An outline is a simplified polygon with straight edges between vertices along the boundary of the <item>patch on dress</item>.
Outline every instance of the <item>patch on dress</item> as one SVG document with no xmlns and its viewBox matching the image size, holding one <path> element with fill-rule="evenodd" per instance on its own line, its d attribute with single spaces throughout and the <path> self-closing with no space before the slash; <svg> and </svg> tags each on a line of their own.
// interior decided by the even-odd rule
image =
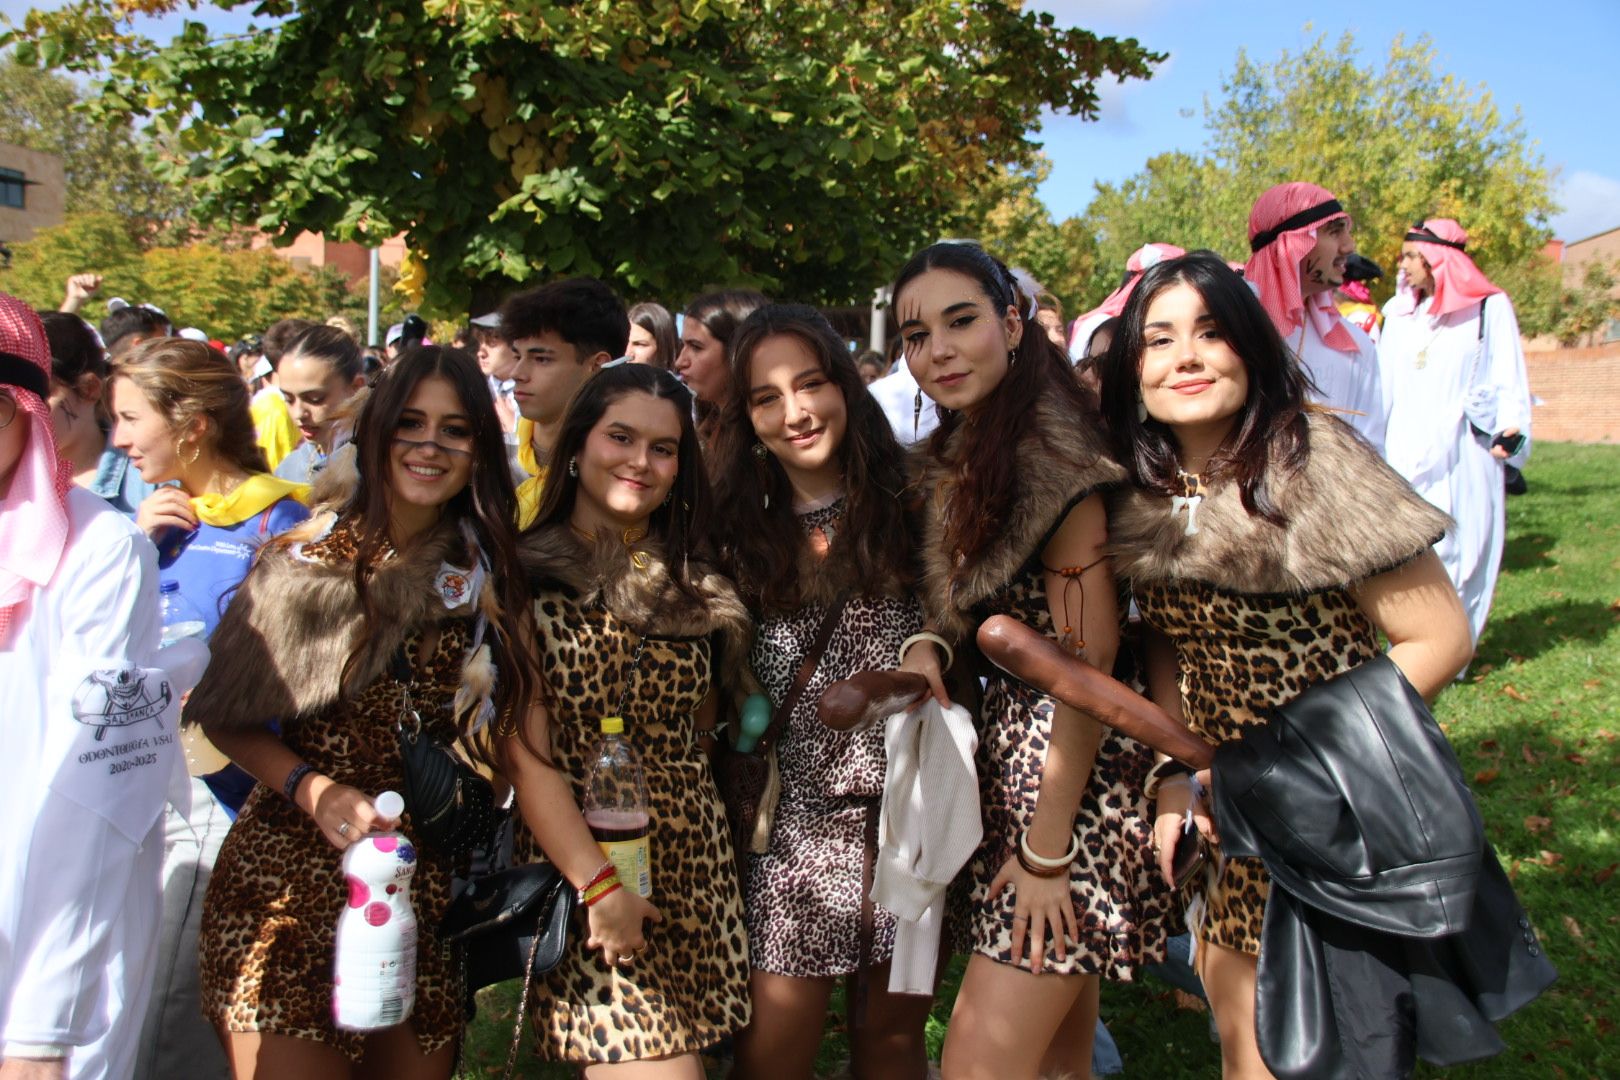
<svg viewBox="0 0 1620 1080">
<path fill-rule="evenodd" d="M 482 565 L 476 563 L 471 571 L 443 562 L 435 580 L 435 586 L 447 608 L 452 610 L 465 606 L 478 594 L 482 587 L 484 574 Z"/>
</svg>

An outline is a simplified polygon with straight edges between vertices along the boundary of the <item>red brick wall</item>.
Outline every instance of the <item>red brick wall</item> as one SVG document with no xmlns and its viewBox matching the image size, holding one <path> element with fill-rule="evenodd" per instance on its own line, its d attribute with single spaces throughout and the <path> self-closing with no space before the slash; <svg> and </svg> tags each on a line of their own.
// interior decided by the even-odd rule
<svg viewBox="0 0 1620 1080">
<path fill-rule="evenodd" d="M 1588 443 L 1620 443 L 1620 343 L 1605 346 L 1526 353 L 1526 365 L 1532 395 L 1544 401 L 1532 409 L 1533 435 L 1537 441 L 1562 441 Z"/>
</svg>

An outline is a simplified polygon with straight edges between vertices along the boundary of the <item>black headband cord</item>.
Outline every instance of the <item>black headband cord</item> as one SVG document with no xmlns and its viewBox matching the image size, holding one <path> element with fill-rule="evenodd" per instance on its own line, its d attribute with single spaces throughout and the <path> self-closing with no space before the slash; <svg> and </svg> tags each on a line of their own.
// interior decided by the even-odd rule
<svg viewBox="0 0 1620 1080">
<path fill-rule="evenodd" d="M 1404 240 L 1416 242 L 1435 244 L 1461 251 L 1466 253 L 1466 243 L 1453 241 L 1442 238 L 1424 229 L 1417 227 L 1405 234 Z"/>
<path fill-rule="evenodd" d="M 1277 239 L 1281 234 L 1305 227 L 1332 216 L 1343 213 L 1342 205 L 1335 198 L 1294 214 L 1271 228 L 1259 232 L 1250 240 L 1251 252 L 1257 252 Z"/>
<path fill-rule="evenodd" d="M 0 351 L 0 384 L 8 384 L 32 392 L 43 400 L 49 396 L 49 384 L 48 377 L 38 364 L 12 353 Z"/>
</svg>

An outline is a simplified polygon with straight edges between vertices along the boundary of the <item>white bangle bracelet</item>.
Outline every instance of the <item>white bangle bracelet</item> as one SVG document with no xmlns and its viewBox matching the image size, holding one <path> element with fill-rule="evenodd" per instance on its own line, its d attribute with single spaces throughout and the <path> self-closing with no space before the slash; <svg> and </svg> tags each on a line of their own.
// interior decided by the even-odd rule
<svg viewBox="0 0 1620 1080">
<path fill-rule="evenodd" d="M 929 631 L 920 631 L 905 639 L 899 648 L 898 662 L 903 664 L 906 653 L 915 644 L 922 641 L 931 642 L 943 651 L 946 660 L 941 670 L 947 670 L 954 664 L 954 651 L 944 638 L 937 634 Z"/>
<path fill-rule="evenodd" d="M 1077 835 L 1072 836 L 1070 848 L 1064 856 L 1056 859 L 1039 856 L 1032 851 L 1028 845 L 1027 830 L 1020 830 L 1019 837 L 1020 848 L 1024 857 L 1031 865 L 1045 869 L 1057 869 L 1070 865 L 1078 855 L 1080 850 L 1080 843 Z"/>
</svg>

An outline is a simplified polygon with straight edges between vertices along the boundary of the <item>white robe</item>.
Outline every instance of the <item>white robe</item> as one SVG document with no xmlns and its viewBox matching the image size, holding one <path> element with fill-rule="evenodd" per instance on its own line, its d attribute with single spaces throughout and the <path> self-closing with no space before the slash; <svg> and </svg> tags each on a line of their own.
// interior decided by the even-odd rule
<svg viewBox="0 0 1620 1080">
<path fill-rule="evenodd" d="M 936 404 L 925 394 L 921 395 L 921 408 L 919 412 L 916 404 L 920 392 L 919 385 L 903 361 L 894 371 L 869 384 L 868 390 L 883 410 L 898 441 L 903 447 L 928 437 L 939 425 Z"/>
<path fill-rule="evenodd" d="M 1476 644 L 1484 629 L 1502 556 L 1505 533 L 1504 463 L 1489 453 L 1489 438 L 1475 435 L 1470 424 L 1494 436 L 1514 427 L 1527 436 L 1523 448 L 1508 462 L 1521 468 L 1530 453 L 1530 395 L 1517 323 L 1509 298 L 1495 293 L 1481 307 L 1477 303 L 1438 320 L 1428 317 L 1433 298 L 1425 298 L 1414 313 L 1397 315 L 1401 297 L 1387 304 L 1379 351 L 1381 372 L 1391 404 L 1386 440 L 1386 459 L 1426 499 L 1451 516 L 1456 524 L 1436 548 L 1463 602 Z"/>
<path fill-rule="evenodd" d="M 1384 454 L 1389 403 L 1388 395 L 1383 388 L 1377 348 L 1365 331 L 1335 313 L 1358 347 L 1356 353 L 1346 353 L 1334 348 L 1322 338 L 1309 314 L 1304 317 L 1303 326 L 1287 336 L 1287 342 L 1299 357 L 1317 387 L 1313 401 L 1340 411 L 1340 416 L 1368 441 L 1379 454 Z"/>
<path fill-rule="evenodd" d="M 160 644 L 156 551 L 135 525 L 97 496 L 77 486 L 69 491 L 70 540 L 51 582 L 32 593 L 0 659 L 6 742 L 0 765 L 0 965 L 0 1056 L 11 1046 L 69 1046 L 68 1075 L 79 1080 L 129 1077 L 150 982 L 159 907 L 165 797 L 180 764 L 175 735 L 179 690 L 150 668 Z M 117 701 L 103 689 L 111 672 L 134 697 Z"/>
</svg>

